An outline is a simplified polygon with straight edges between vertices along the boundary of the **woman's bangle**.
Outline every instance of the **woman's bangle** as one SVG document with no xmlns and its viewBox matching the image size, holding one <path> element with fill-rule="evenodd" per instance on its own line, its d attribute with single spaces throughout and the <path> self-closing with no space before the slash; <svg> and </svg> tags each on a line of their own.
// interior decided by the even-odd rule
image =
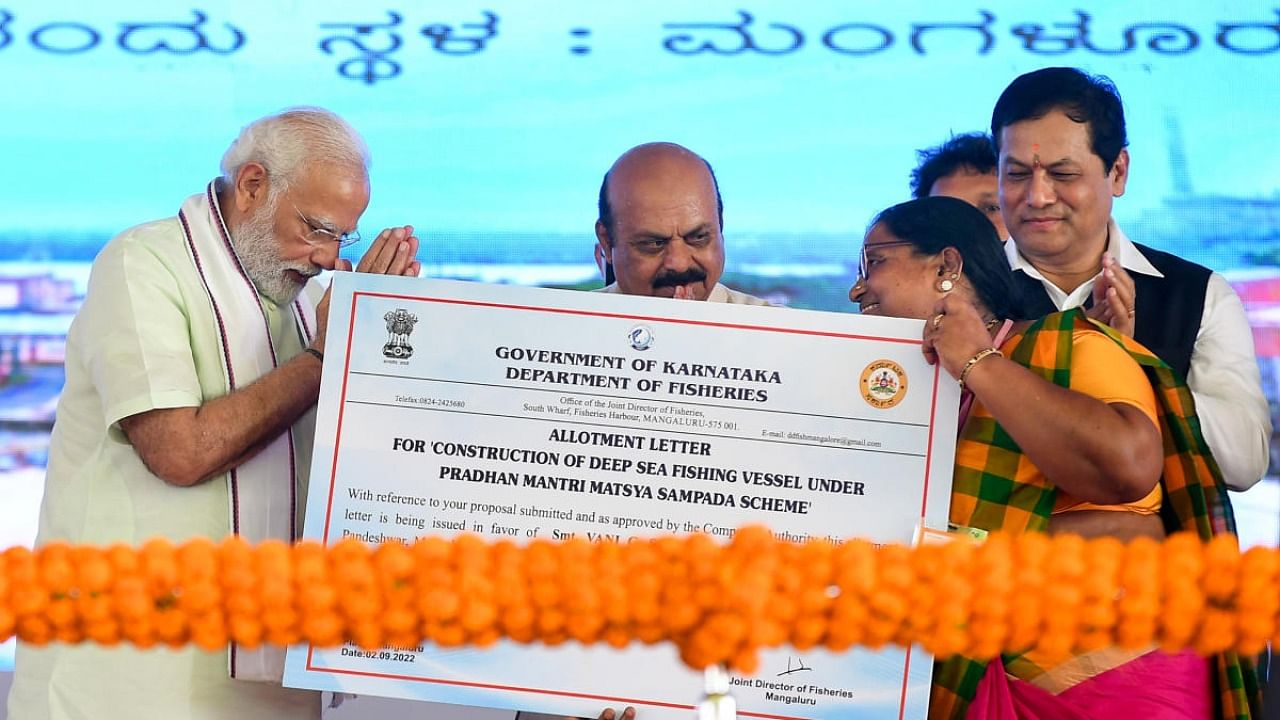
<svg viewBox="0 0 1280 720">
<path fill-rule="evenodd" d="M 992 355 L 995 355 L 1003 357 L 1003 353 L 998 349 L 993 347 L 989 347 L 978 352 L 967 361 L 960 371 L 958 378 L 958 382 L 961 390 L 965 390 L 965 382 L 968 375 L 977 364 L 982 360 Z"/>
<path fill-rule="evenodd" d="M 305 347 L 303 352 L 311 355 L 323 364 L 324 356 L 322 352 L 314 348 L 310 347 Z"/>
</svg>

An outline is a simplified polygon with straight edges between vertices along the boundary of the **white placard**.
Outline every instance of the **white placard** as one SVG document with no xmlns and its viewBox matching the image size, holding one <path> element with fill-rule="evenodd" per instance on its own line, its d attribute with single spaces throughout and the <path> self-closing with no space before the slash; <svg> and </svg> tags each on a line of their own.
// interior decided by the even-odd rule
<svg viewBox="0 0 1280 720">
<path fill-rule="evenodd" d="M 922 359 L 920 322 L 807 311 L 341 273 L 335 276 L 305 530 L 306 537 L 329 543 L 351 535 L 373 542 L 472 532 L 491 538 L 617 538 L 701 531 L 727 541 L 736 526 L 764 523 L 781 537 L 865 538 L 875 542 L 910 543 L 918 526 L 946 527 L 959 395 L 956 383 Z M 363 652 L 355 648 L 289 650 L 286 685 L 593 717 L 605 706 L 636 705 L 645 719 L 687 717 L 702 695 L 702 676 L 680 664 L 673 647 L 527 646 L 504 642 L 490 649 Z M 802 653 L 785 648 L 764 653 L 758 676 L 732 678 L 740 716 L 767 718 L 924 718 L 932 658 L 919 649 Z"/>
</svg>

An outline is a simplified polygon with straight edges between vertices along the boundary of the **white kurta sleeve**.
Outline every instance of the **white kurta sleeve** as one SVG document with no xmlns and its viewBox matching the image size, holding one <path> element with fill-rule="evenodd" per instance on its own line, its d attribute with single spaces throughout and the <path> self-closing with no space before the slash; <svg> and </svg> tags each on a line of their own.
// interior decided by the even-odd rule
<svg viewBox="0 0 1280 720">
<path fill-rule="evenodd" d="M 1205 438 L 1222 471 L 1228 487 L 1239 491 L 1249 488 L 1265 475 L 1269 462 L 1269 444 L 1272 427 L 1267 401 L 1263 393 L 1251 330 L 1241 300 L 1221 275 L 1213 272 L 1208 283 L 1200 327 L 1191 358 L 1187 382 L 1193 395 Z"/>
</svg>

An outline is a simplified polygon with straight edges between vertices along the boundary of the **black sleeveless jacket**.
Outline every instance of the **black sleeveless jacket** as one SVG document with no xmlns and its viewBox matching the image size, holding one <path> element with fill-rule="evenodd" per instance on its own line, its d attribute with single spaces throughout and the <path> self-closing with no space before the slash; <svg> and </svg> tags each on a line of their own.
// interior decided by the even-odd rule
<svg viewBox="0 0 1280 720">
<path fill-rule="evenodd" d="M 1139 250 L 1164 277 L 1156 277 L 1139 273 L 1129 273 L 1134 281 L 1136 294 L 1135 339 L 1167 363 L 1184 379 L 1189 371 L 1191 356 L 1200 327 L 1208 281 L 1212 270 L 1168 253 L 1135 243 Z M 1029 317 L 1035 318 L 1057 311 L 1041 281 L 1015 269 L 1014 274 L 1024 308 Z"/>
</svg>

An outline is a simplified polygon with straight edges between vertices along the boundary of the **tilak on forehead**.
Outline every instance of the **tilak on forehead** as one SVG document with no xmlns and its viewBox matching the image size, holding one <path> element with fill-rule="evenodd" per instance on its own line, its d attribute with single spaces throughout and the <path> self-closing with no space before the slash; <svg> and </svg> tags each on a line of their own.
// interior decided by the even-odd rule
<svg viewBox="0 0 1280 720">
<path fill-rule="evenodd" d="M 1039 148 L 1039 144 L 1034 142 L 1032 146 L 1033 152 L 1033 161 L 1032 165 L 1034 169 L 1041 166 L 1041 162 L 1038 154 Z"/>
</svg>

